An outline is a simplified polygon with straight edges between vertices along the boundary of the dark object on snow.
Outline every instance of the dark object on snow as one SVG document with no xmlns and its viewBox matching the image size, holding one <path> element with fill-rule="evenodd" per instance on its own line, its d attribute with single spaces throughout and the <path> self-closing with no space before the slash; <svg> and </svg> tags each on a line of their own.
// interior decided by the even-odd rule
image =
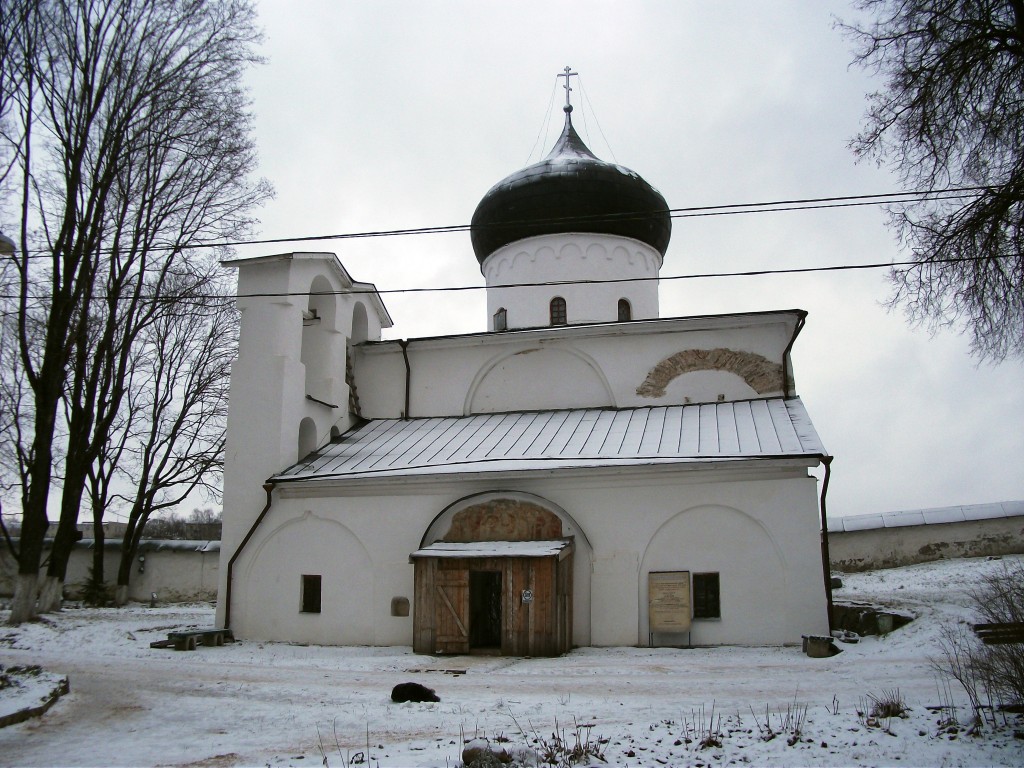
<svg viewBox="0 0 1024 768">
<path fill-rule="evenodd" d="M 397 684 L 393 689 L 391 695 L 391 700 L 398 703 L 411 702 L 439 702 L 440 698 L 436 694 L 434 690 L 418 683 L 410 682 Z"/>
<path fill-rule="evenodd" d="M 832 576 L 830 581 L 832 589 L 838 589 L 842 588 L 843 584 L 841 578 L 836 576 Z"/>
</svg>

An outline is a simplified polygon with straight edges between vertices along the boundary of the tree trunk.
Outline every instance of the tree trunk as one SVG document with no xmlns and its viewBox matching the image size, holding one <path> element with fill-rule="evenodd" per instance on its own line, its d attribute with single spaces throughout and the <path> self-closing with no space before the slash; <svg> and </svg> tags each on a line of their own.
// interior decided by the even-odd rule
<svg viewBox="0 0 1024 768">
<path fill-rule="evenodd" d="M 63 579 L 52 575 L 48 575 L 43 578 L 43 583 L 39 590 L 38 609 L 39 613 L 44 613 L 60 611 L 62 607 L 64 582 Z"/>
<path fill-rule="evenodd" d="M 133 516 L 138 505 L 137 503 L 129 515 L 128 526 L 123 538 L 121 555 L 119 563 L 115 596 L 115 605 L 124 606 L 128 600 L 128 592 L 132 568 L 134 564 L 136 553 L 138 549 L 138 539 L 136 532 L 141 536 L 141 531 L 133 525 Z"/>
<path fill-rule="evenodd" d="M 12 610 L 9 619 L 11 626 L 38 618 L 37 606 L 39 571 L 42 560 L 43 546 L 48 523 L 44 509 L 41 515 L 37 513 L 38 498 L 32 498 L 23 505 L 23 520 L 19 556 L 19 573 L 15 583 Z M 37 497 L 32 487 L 28 496 Z M 42 500 L 45 505 L 45 493 Z"/>
<path fill-rule="evenodd" d="M 9 625 L 17 625 L 31 620 L 37 617 L 36 606 L 36 599 L 38 583 L 38 574 L 29 574 L 19 573 L 16 580 L 11 613 L 9 619 Z"/>
<path fill-rule="evenodd" d="M 103 584 L 105 581 L 105 534 L 101 520 L 94 521 L 93 532 L 94 541 L 92 563 L 92 579 L 98 584 Z"/>
<path fill-rule="evenodd" d="M 62 512 L 61 517 L 50 553 L 50 562 L 48 567 L 46 580 L 42 589 L 39 610 L 43 613 L 60 610 L 62 595 L 62 590 L 66 577 L 67 567 L 71 552 L 80 535 L 76 526 L 77 514 L 74 519 L 68 517 Z M 61 589 L 54 592 L 51 586 L 52 582 L 60 585 Z"/>
</svg>

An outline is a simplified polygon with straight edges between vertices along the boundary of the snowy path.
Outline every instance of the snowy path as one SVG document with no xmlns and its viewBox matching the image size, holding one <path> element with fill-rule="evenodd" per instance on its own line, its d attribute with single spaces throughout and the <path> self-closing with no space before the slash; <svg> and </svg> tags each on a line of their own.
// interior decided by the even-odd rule
<svg viewBox="0 0 1024 768">
<path fill-rule="evenodd" d="M 169 625 L 212 624 L 209 607 L 132 608 L 120 611 L 67 610 L 53 620 L 13 630 L 0 627 L 0 665 L 35 663 L 69 676 L 73 692 L 40 720 L 0 730 L 0 762 L 4 765 L 320 765 L 317 730 L 323 735 L 331 765 L 343 765 L 343 755 L 365 750 L 368 728 L 372 757 L 382 765 L 452 766 L 459 759 L 461 735 L 518 736 L 516 724 L 549 735 L 555 723 L 595 722 L 594 734 L 609 737 L 607 756 L 612 765 L 672 765 L 718 762 L 826 765 L 893 763 L 947 765 L 1024 764 L 1024 741 L 1014 740 L 1011 731 L 998 738 L 971 741 L 936 735 L 935 717 L 924 708 L 940 698 L 927 656 L 935 651 L 936 618 L 961 614 L 961 604 L 949 596 L 949 585 L 967 583 L 948 563 L 849 578 L 859 597 L 893 602 L 919 613 L 920 619 L 884 638 L 870 638 L 829 659 L 809 659 L 798 648 L 582 649 L 560 659 L 416 656 L 407 648 L 324 648 L 245 642 L 187 653 L 149 649 L 149 641 L 164 636 Z M 864 727 L 855 710 L 867 695 L 898 687 L 912 710 L 911 719 L 892 722 L 893 736 Z M 761 742 L 751 708 L 763 722 L 766 705 L 778 719 L 794 701 L 809 705 L 803 741 L 791 747 L 782 738 Z M 730 731 L 721 748 L 702 751 L 684 741 L 686 725 L 709 715 L 712 705 Z M 435 688 L 443 701 L 436 704 L 393 704 L 388 697 L 392 686 L 410 679 Z M 974 572 L 992 566 L 983 561 L 965 561 Z M 900 595 L 885 579 L 906 587 Z M 835 696 L 840 714 L 828 713 Z"/>
</svg>

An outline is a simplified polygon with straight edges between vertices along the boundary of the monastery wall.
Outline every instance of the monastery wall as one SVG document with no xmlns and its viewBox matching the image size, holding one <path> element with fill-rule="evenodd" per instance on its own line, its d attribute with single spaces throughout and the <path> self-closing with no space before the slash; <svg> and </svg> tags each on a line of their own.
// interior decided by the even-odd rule
<svg viewBox="0 0 1024 768">
<path fill-rule="evenodd" d="M 1024 553 L 1024 514 L 1011 517 L 982 519 L 948 523 L 911 525 L 892 528 L 875 528 L 859 530 L 829 531 L 830 554 L 833 570 L 841 572 L 853 572 L 889 568 L 950 558 L 996 556 Z"/>
<path fill-rule="evenodd" d="M 145 560 L 134 562 L 129 586 L 128 600 L 149 603 L 155 592 L 159 603 L 210 601 L 216 597 L 218 587 L 220 542 L 181 540 L 142 540 L 137 555 Z M 68 599 L 79 599 L 88 581 L 93 562 L 94 542 L 88 538 L 74 544 L 69 560 L 64 593 Z M 12 596 L 17 567 L 6 548 L 0 549 L 0 595 Z M 120 541 L 106 541 L 104 549 L 104 571 L 108 585 L 116 583 L 121 552 Z M 49 541 L 43 553 L 49 553 Z"/>
</svg>

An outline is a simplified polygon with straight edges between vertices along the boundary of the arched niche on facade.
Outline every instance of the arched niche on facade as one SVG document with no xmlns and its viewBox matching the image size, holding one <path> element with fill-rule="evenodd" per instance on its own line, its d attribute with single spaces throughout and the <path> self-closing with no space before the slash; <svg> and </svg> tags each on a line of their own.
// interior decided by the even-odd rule
<svg viewBox="0 0 1024 768">
<path fill-rule="evenodd" d="M 317 447 L 317 429 L 314 421 L 311 417 L 306 417 L 300 422 L 298 434 L 297 461 L 300 461 L 311 453 L 315 451 Z"/>
<path fill-rule="evenodd" d="M 719 573 L 720 618 L 701 621 L 695 618 L 691 631 L 691 642 L 696 645 L 719 644 L 727 637 L 734 643 L 738 637 L 750 637 L 752 644 L 782 644 L 791 633 L 787 624 L 786 601 L 788 578 L 786 561 L 776 541 L 762 522 L 740 509 L 719 505 L 702 505 L 679 512 L 662 524 L 651 538 L 641 560 L 639 588 L 639 637 L 643 643 L 648 637 L 648 574 L 652 572 L 688 571 L 692 584 L 693 574 Z M 766 610 L 774 604 L 778 610 Z"/>
<path fill-rule="evenodd" d="M 307 306 L 303 313 L 303 326 L 300 359 L 305 367 L 305 382 L 306 394 L 326 402 L 333 402 L 336 373 L 336 356 L 333 347 L 337 323 L 337 298 L 330 282 L 323 275 L 317 275 L 311 283 Z"/>
<path fill-rule="evenodd" d="M 464 408 L 466 414 L 488 413 L 504 411 L 530 411 L 572 408 L 591 408 L 614 407 L 615 403 L 611 387 L 599 365 L 593 358 L 575 349 L 525 348 L 504 354 L 483 366 L 470 387 Z"/>
<path fill-rule="evenodd" d="M 358 344 L 367 340 L 369 336 L 367 312 L 363 301 L 356 301 L 353 308 L 352 315 L 351 334 L 350 339 L 352 344 Z"/>
<path fill-rule="evenodd" d="M 239 631 L 253 637 L 291 637 L 294 641 L 328 645 L 371 645 L 374 641 L 372 610 L 374 589 L 373 562 L 367 548 L 355 533 L 341 522 L 307 511 L 270 529 L 240 564 L 241 568 L 235 579 L 235 623 Z M 319 576 L 322 590 L 321 610 L 315 614 L 302 611 L 302 589 L 305 576 Z"/>
<path fill-rule="evenodd" d="M 576 537 L 578 548 L 582 542 L 589 550 L 589 542 L 584 531 L 568 513 L 558 505 L 533 494 L 515 491 L 491 491 L 465 497 L 449 505 L 431 521 L 421 540 L 421 548 L 439 541 L 455 542 L 513 540 L 543 540 Z"/>
</svg>

